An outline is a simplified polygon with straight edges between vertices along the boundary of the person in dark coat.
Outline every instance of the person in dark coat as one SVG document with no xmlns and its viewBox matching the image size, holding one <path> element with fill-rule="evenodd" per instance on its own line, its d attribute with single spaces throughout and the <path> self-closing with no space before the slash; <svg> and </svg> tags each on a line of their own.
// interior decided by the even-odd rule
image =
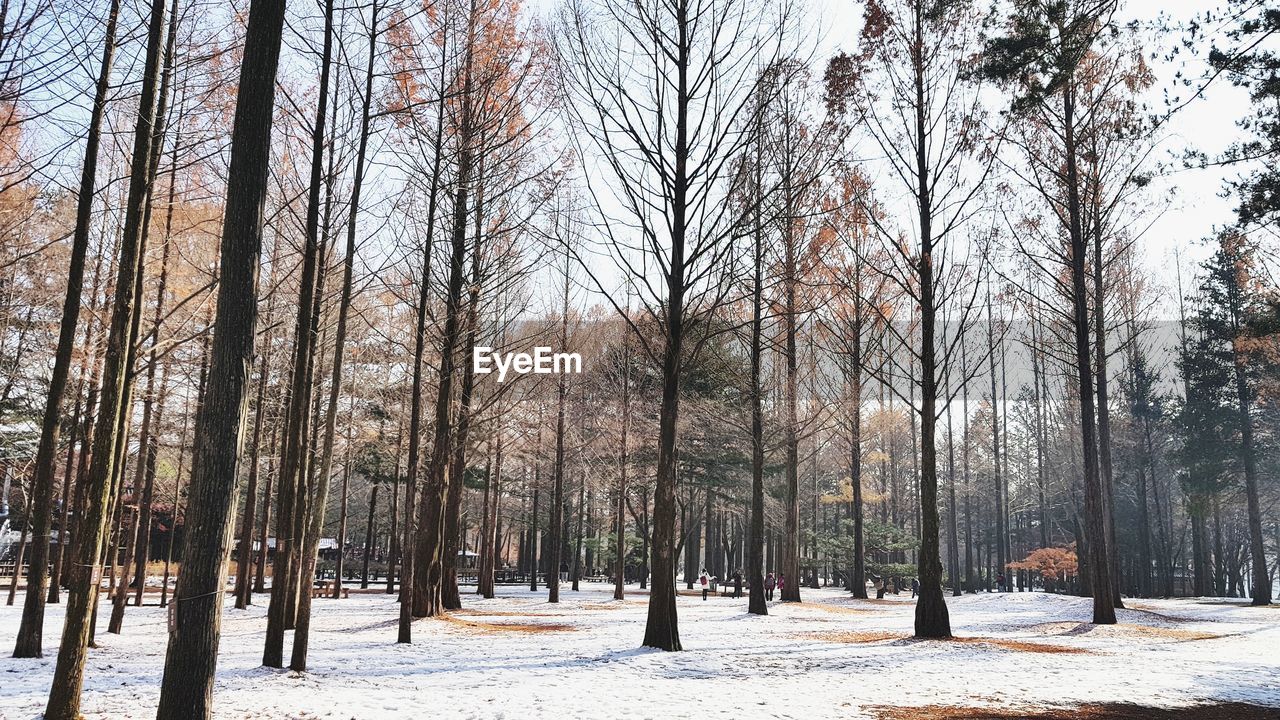
<svg viewBox="0 0 1280 720">
<path fill-rule="evenodd" d="M 767 601 L 772 601 L 777 583 L 776 579 L 773 573 L 770 571 L 764 581 L 764 587 Z"/>
<path fill-rule="evenodd" d="M 911 597 L 916 598 L 919 592 L 920 586 L 919 579 L 913 577 L 911 587 L 912 585 L 912 593 Z"/>
<path fill-rule="evenodd" d="M 742 592 L 743 578 L 740 570 L 735 570 L 733 575 L 734 589 L 734 598 L 742 598 Z"/>
</svg>

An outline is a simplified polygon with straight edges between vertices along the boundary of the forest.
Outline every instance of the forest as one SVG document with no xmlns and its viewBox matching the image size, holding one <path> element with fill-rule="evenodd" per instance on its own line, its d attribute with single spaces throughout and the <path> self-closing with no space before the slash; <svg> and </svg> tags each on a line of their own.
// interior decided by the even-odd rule
<svg viewBox="0 0 1280 720">
<path fill-rule="evenodd" d="M 0 594 L 0 717 L 422 717 L 646 717 L 675 714 L 956 718 L 1269 718 L 1280 712 L 1280 675 L 1269 657 L 1280 634 L 1280 9 L 1265 0 L 534 0 L 0 0 Z"/>
</svg>

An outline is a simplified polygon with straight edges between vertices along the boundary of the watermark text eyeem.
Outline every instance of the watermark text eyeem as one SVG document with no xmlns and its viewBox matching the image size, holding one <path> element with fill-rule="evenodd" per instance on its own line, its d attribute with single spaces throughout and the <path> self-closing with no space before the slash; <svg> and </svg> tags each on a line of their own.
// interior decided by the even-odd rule
<svg viewBox="0 0 1280 720">
<path fill-rule="evenodd" d="M 494 352 L 492 347 L 477 346 L 473 350 L 473 369 L 476 374 L 498 373 L 497 382 L 504 382 L 509 371 L 518 374 L 574 374 L 581 373 L 581 356 L 577 353 L 554 352 L 550 347 L 540 346 L 533 348 L 533 353 L 506 353 Z"/>
</svg>

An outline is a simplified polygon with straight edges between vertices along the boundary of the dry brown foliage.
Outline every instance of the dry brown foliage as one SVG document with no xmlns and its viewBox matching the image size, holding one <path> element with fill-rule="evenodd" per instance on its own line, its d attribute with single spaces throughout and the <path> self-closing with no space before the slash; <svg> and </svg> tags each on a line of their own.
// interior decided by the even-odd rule
<svg viewBox="0 0 1280 720">
<path fill-rule="evenodd" d="M 879 720 L 897 720 L 906 716 L 916 720 L 1174 720 L 1186 718 L 1198 720 L 1274 720 L 1280 716 L 1280 709 L 1242 703 L 1223 703 L 1175 708 L 1161 708 L 1119 703 L 1092 703 L 1069 708 L 1017 708 L 966 707 L 936 705 L 911 708 L 905 715 L 902 707 L 880 706 L 867 708 Z"/>
</svg>

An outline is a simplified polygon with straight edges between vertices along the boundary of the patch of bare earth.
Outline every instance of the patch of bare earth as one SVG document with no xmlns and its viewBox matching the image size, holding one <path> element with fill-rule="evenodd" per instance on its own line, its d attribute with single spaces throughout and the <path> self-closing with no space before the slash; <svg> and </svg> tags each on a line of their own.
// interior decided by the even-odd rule
<svg viewBox="0 0 1280 720">
<path fill-rule="evenodd" d="M 1056 654 L 1089 654 L 1089 650 L 1076 647 L 1009 639 L 982 637 L 952 637 L 949 642 L 991 647 L 1017 652 Z"/>
<path fill-rule="evenodd" d="M 493 617 L 542 617 L 553 616 L 553 613 L 525 612 L 510 611 L 488 610 L 472 608 L 470 609 L 462 609 L 451 611 L 450 615 Z"/>
<path fill-rule="evenodd" d="M 1219 703 L 1177 708 L 1162 708 L 1120 703 L 1091 703 L 1071 708 L 999 708 L 932 705 L 922 707 L 878 706 L 867 708 L 879 720 L 898 720 L 907 717 L 917 720 L 1180 720 L 1192 718 L 1196 720 L 1275 720 L 1280 717 L 1280 709 L 1244 703 Z"/>
<path fill-rule="evenodd" d="M 1018 652 L 1056 654 L 1088 654 L 1088 650 L 1075 647 L 1010 639 L 979 637 L 954 637 L 943 641 Z M 890 641 L 916 642 L 912 637 L 894 633 L 870 631 L 850 631 L 848 632 L 814 632 L 797 635 L 803 638 L 829 642 L 863 644 Z"/>
<path fill-rule="evenodd" d="M 488 622 L 464 619 L 449 613 L 438 618 L 442 621 L 470 630 L 486 633 L 500 633 L 531 634 L 574 631 L 574 627 L 568 624 L 546 623 Z"/>
<path fill-rule="evenodd" d="M 823 603 L 812 603 L 810 604 L 801 604 L 802 607 L 818 609 L 829 613 L 852 614 L 860 614 L 875 613 L 879 611 L 871 608 L 838 605 Z"/>
<path fill-rule="evenodd" d="M 1035 625 L 1028 629 L 1044 634 L 1054 636 L 1093 635 L 1103 637 L 1121 637 L 1135 639 L 1182 641 L 1209 640 L 1224 637 L 1224 635 L 1210 632 L 1144 625 L 1128 624 L 1104 625 L 1095 625 L 1091 623 L 1071 622 L 1054 622 Z"/>
<path fill-rule="evenodd" d="M 797 634 L 797 637 L 828 642 L 861 644 L 906 639 L 904 635 L 886 632 L 864 631 L 848 631 L 844 632 L 813 632 Z"/>
<path fill-rule="evenodd" d="M 602 603 L 585 603 L 580 607 L 585 610 L 614 610 L 623 609 L 629 606 L 633 606 L 646 604 L 640 601 L 621 600 L 621 601 L 614 600 L 614 601 Z"/>
</svg>

